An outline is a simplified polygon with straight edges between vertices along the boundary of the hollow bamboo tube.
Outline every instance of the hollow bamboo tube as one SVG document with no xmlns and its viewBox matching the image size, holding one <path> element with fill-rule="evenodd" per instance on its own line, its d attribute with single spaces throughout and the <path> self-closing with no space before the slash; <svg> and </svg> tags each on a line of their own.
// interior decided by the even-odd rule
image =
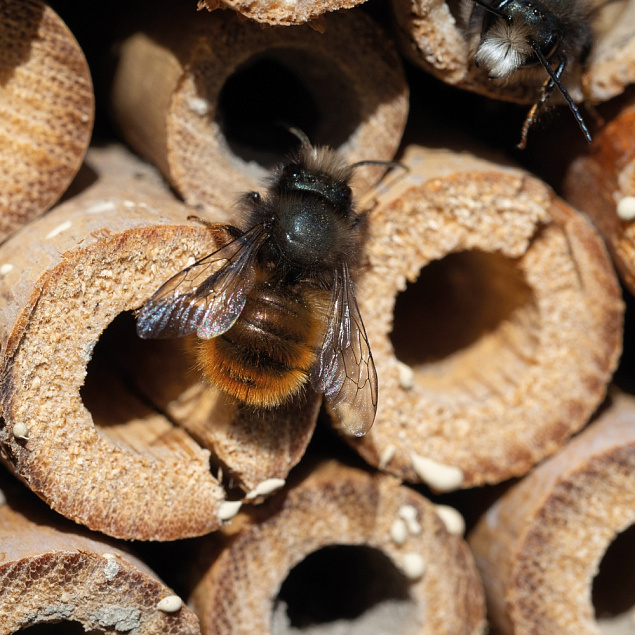
<svg viewBox="0 0 635 635">
<path fill-rule="evenodd" d="M 16 633 L 37 624 L 59 623 L 60 633 L 75 623 L 81 624 L 87 631 L 103 633 L 133 632 L 142 635 L 155 635 L 159 633 L 186 635 L 201 634 L 197 618 L 182 602 L 143 562 L 102 537 L 87 532 L 47 510 L 40 501 L 30 501 L 31 495 L 10 485 L 4 490 L 8 498 L 0 506 L 0 548 L 3 557 L 0 563 L 0 634 L 5 635 Z M 9 476 L 2 474 L 3 489 Z"/>
<path fill-rule="evenodd" d="M 61 514 L 107 534 L 124 538 L 168 540 L 214 531 L 223 522 L 225 491 L 210 471 L 210 449 L 215 463 L 231 473 L 247 491 L 268 478 L 283 478 L 302 455 L 316 422 L 317 397 L 254 421 L 224 403 L 212 389 L 204 387 L 180 341 L 167 350 L 152 342 L 140 348 L 130 310 L 137 308 L 167 279 L 190 261 L 214 250 L 214 235 L 208 229 L 186 221 L 187 209 L 173 198 L 155 171 L 118 147 L 91 151 L 88 163 L 95 182 L 83 192 L 16 234 L 0 248 L 1 292 L 6 301 L 0 308 L 0 362 L 2 423 L 0 438 L 6 463 L 42 498 Z M 207 448 L 202 448 L 182 429 L 194 425 Z M 216 448 L 204 435 L 206 425 L 212 427 Z M 104 329 L 103 341 L 87 365 Z M 165 392 L 146 392 L 149 385 Z"/>
<path fill-rule="evenodd" d="M 630 291 L 635 293 L 635 103 L 631 100 L 630 104 L 621 109 L 617 115 L 598 132 L 588 153 L 573 160 L 568 169 L 563 184 L 564 196 L 574 205 L 589 215 L 605 239 L 616 266 Z"/>
<path fill-rule="evenodd" d="M 594 422 L 560 452 L 541 465 L 511 489 L 486 512 L 468 538 L 486 586 L 490 618 L 501 633 L 573 633 L 598 635 L 602 632 L 631 632 L 633 614 L 613 615 L 613 620 L 622 621 L 626 629 L 605 631 L 601 614 L 607 591 L 613 601 L 629 599 L 631 608 L 635 600 L 632 578 L 632 532 L 622 535 L 630 538 L 631 544 L 623 543 L 622 563 L 602 575 L 611 581 L 609 587 L 602 588 L 593 582 L 605 555 L 620 533 L 635 524 L 635 399 L 631 396 L 616 394 Z"/>
<path fill-rule="evenodd" d="M 0 6 L 0 147 L 0 242 L 23 224 L 43 213 L 57 201 L 78 171 L 89 143 L 94 114 L 94 100 L 89 69 L 78 43 L 58 15 L 43 2 L 36 0 L 1 0 Z"/>
<path fill-rule="evenodd" d="M 374 426 L 364 438 L 348 441 L 367 461 L 411 482 L 424 482 L 439 492 L 495 482 L 525 473 L 536 462 L 557 450 L 571 434 L 582 427 L 602 400 L 621 351 L 623 308 L 618 283 L 600 238 L 587 220 L 555 196 L 545 185 L 521 171 L 464 154 L 410 146 L 402 159 L 410 172 L 400 172 L 377 193 L 369 217 L 369 232 L 356 293 L 377 368 L 379 385 L 378 410 Z"/>
<path fill-rule="evenodd" d="M 389 39 L 365 14 L 353 11 L 324 17 L 324 34 L 305 26 L 271 30 L 240 19 L 231 12 L 218 11 L 205 15 L 165 14 L 150 30 L 133 34 L 121 44 L 112 87 L 112 110 L 122 133 L 134 149 L 154 163 L 189 204 L 204 207 L 211 204 L 233 207 L 239 194 L 259 188 L 270 167 L 283 158 L 285 152 L 298 142 L 285 128 L 291 124 L 302 129 L 313 143 L 338 147 L 350 163 L 364 159 L 391 159 L 399 144 L 408 112 L 408 91 L 400 60 Z M 357 188 L 366 188 L 378 179 L 377 165 L 357 169 Z"/>
<path fill-rule="evenodd" d="M 339 609 L 348 632 L 417 634 L 483 633 L 485 625 L 482 592 L 473 561 L 461 536 L 449 532 L 437 511 L 437 507 L 390 476 L 367 473 L 332 461 L 321 464 L 305 476 L 296 476 L 282 494 L 236 517 L 230 526 L 203 540 L 198 560 L 202 574 L 188 601 L 200 619 L 204 634 L 289 633 L 289 615 L 297 624 L 335 620 Z"/>
<path fill-rule="evenodd" d="M 319 2 L 315 0 L 299 3 L 277 2 L 273 0 L 259 0 L 255 2 L 243 0 L 199 0 L 197 8 L 212 11 L 219 9 L 232 9 L 250 20 L 275 26 L 286 26 L 302 24 L 314 20 L 313 28 L 319 29 L 323 28 L 322 23 L 316 19 L 326 13 L 351 8 L 364 2 L 364 0 L 328 0 Z"/>
<path fill-rule="evenodd" d="M 477 68 L 474 63 L 474 47 L 467 33 L 464 9 L 468 16 L 472 6 L 470 2 L 463 2 L 460 11 L 457 4 L 435 0 L 392 0 L 392 5 L 398 27 L 395 31 L 398 35 L 402 52 L 415 63 L 447 83 L 498 99 L 529 104 L 537 100 L 546 77 L 539 73 L 523 82 L 493 81 L 484 69 Z M 592 48 L 585 66 L 581 68 L 581 60 L 569 60 L 563 79 L 567 89 L 576 101 L 587 100 L 594 103 L 603 102 L 622 93 L 627 86 L 635 82 L 635 34 L 631 28 L 635 18 L 635 0 L 622 0 L 618 2 L 604 3 L 602 10 L 597 10 L 591 14 L 590 22 L 594 32 Z M 474 37 L 480 38 L 481 32 L 477 30 Z"/>
</svg>

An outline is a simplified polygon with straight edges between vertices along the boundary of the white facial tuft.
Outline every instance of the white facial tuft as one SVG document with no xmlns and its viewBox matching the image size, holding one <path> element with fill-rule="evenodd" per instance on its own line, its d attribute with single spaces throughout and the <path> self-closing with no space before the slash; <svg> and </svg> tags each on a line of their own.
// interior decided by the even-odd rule
<svg viewBox="0 0 635 635">
<path fill-rule="evenodd" d="M 517 22 L 509 23 L 501 19 L 496 21 L 484 36 L 477 50 L 475 57 L 476 63 L 487 70 L 491 78 L 500 79 L 508 77 L 518 70 L 521 65 L 526 61 L 533 52 L 529 40 L 530 31 L 525 24 Z"/>
</svg>

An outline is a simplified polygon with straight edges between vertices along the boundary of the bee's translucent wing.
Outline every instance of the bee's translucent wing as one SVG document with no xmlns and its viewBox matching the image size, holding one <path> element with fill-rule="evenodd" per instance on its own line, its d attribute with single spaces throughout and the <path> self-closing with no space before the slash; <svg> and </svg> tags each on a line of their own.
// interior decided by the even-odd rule
<svg viewBox="0 0 635 635">
<path fill-rule="evenodd" d="M 253 286 L 255 279 L 254 261 L 260 247 L 269 235 L 268 228 L 260 223 L 214 252 L 178 273 L 161 286 L 143 306 L 137 315 L 137 333 L 141 338 L 150 339 L 181 337 L 194 333 L 203 340 L 218 336 L 231 328 L 239 316 L 245 304 L 247 294 Z"/>
<path fill-rule="evenodd" d="M 369 430 L 375 419 L 378 389 L 376 371 L 368 340 L 355 297 L 347 266 L 336 270 L 327 324 L 317 358 L 311 370 L 311 382 L 314 389 L 324 394 L 327 401 L 338 415 L 341 424 L 354 436 L 362 436 Z"/>
</svg>

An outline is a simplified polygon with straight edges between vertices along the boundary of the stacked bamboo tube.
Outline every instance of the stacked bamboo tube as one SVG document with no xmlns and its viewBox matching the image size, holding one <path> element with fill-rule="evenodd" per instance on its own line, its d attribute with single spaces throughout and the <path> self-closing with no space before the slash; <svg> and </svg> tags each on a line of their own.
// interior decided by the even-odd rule
<svg viewBox="0 0 635 635">
<path fill-rule="evenodd" d="M 0 213 L 0 298 L 0 456 L 21 483 L 7 483 L 0 513 L 3 586 L 0 590 L 0 634 L 53 620 L 108 632 L 171 633 L 284 633 L 346 625 L 351 632 L 484 633 L 490 626 L 503 633 L 555 632 L 598 633 L 615 615 L 625 629 L 631 615 L 611 605 L 610 554 L 628 539 L 632 516 L 634 399 L 615 391 L 604 401 L 622 350 L 624 305 L 611 258 L 633 291 L 630 237 L 632 107 L 624 97 L 586 156 L 574 156 L 562 189 L 566 199 L 589 214 L 602 234 L 543 182 L 500 156 L 455 141 L 451 149 L 425 147 L 426 116 L 416 111 L 407 130 L 409 88 L 392 38 L 360 9 L 330 13 L 358 2 L 301 3 L 237 2 L 199 2 L 200 11 L 166 7 L 120 14 L 124 33 L 116 43 L 108 105 L 122 140 L 86 151 L 94 112 L 90 76 L 80 48 L 56 14 L 42 3 L 5 0 L 0 10 L 7 18 L 0 45 L 17 42 L 0 99 L 9 115 L 1 161 L 12 167 Z M 380 381 L 375 425 L 363 439 L 347 437 L 313 390 L 274 410 L 253 411 L 230 400 L 203 379 L 194 361 L 192 340 L 144 341 L 135 336 L 134 312 L 168 277 L 225 244 L 226 233 L 188 219 L 193 212 L 214 223 L 239 224 L 238 196 L 262 188 L 270 169 L 297 143 L 289 127 L 301 128 L 314 143 L 335 146 L 347 162 L 398 159 L 402 166 L 383 176 L 386 166 L 364 165 L 355 171 L 354 196 L 369 223 L 354 285 Z M 531 101 L 530 95 L 500 91 L 467 70 L 466 44 L 447 5 L 411 5 L 395 0 L 396 36 L 427 69 L 452 84 L 505 99 Z M 600 102 L 620 92 L 633 79 L 632 42 L 610 6 L 589 65 L 590 97 Z M 138 559 L 116 539 L 166 542 Z M 480 488 L 513 478 L 521 478 L 478 519 L 498 490 Z M 26 486 L 45 501 L 38 506 L 20 499 Z M 78 174 L 64 202 L 47 211 Z M 74 528 L 61 515 L 109 538 Z M 38 94 L 32 77 L 49 80 Z M 177 591 L 164 586 L 146 561 Z M 245 19 L 285 28 L 264 28 Z"/>
<path fill-rule="evenodd" d="M 469 39 L 466 35 L 467 25 L 463 9 L 471 9 L 471 4 L 461 3 L 438 2 L 431 0 L 391 0 L 398 27 L 397 31 L 402 50 L 411 60 L 447 83 L 498 99 L 531 105 L 537 98 L 537 90 L 544 81 L 544 77 L 534 84 L 523 82 L 493 82 L 486 72 L 475 65 Z M 576 101 L 584 99 L 593 103 L 604 102 L 622 93 L 635 79 L 635 36 L 632 31 L 632 24 L 635 17 L 635 3 L 631 0 L 622 0 L 614 3 L 588 3 L 596 10 L 591 13 L 594 32 L 593 47 L 582 70 L 578 59 L 568 62 L 576 69 L 567 75 L 567 88 Z"/>
</svg>

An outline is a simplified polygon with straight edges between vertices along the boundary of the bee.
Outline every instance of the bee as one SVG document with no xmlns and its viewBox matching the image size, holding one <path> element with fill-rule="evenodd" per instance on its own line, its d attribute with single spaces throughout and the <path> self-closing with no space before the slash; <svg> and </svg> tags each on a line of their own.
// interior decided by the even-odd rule
<svg viewBox="0 0 635 635">
<path fill-rule="evenodd" d="M 556 87 L 562 94 L 587 141 L 591 143 L 591 135 L 577 107 L 563 83 L 563 78 L 579 65 L 584 67 L 592 46 L 591 18 L 594 11 L 587 0 L 494 0 L 489 4 L 482 0 L 464 0 L 464 12 L 468 14 L 467 33 L 475 65 L 486 70 L 491 80 L 504 84 L 523 84 L 540 88 L 540 95 L 525 118 L 518 147 L 522 149 L 526 146 L 527 134 Z M 543 69 L 548 75 L 544 78 Z"/>
<path fill-rule="evenodd" d="M 365 216 L 355 211 L 350 183 L 355 168 L 361 164 L 389 162 L 369 161 L 348 165 L 337 152 L 327 147 L 313 147 L 304 136 L 299 152 L 275 169 L 265 194 L 250 192 L 240 199 L 245 219 L 242 228 L 204 222 L 223 245 L 166 281 L 142 307 L 137 316 L 137 334 L 142 338 L 171 338 L 197 334 L 196 356 L 199 366 L 209 382 L 240 402 L 255 408 L 274 408 L 290 400 L 310 384 L 316 392 L 322 393 L 346 429 L 356 437 L 366 433 L 375 419 L 378 392 L 377 375 L 368 339 L 355 297 L 352 273 L 360 250 Z"/>
</svg>

